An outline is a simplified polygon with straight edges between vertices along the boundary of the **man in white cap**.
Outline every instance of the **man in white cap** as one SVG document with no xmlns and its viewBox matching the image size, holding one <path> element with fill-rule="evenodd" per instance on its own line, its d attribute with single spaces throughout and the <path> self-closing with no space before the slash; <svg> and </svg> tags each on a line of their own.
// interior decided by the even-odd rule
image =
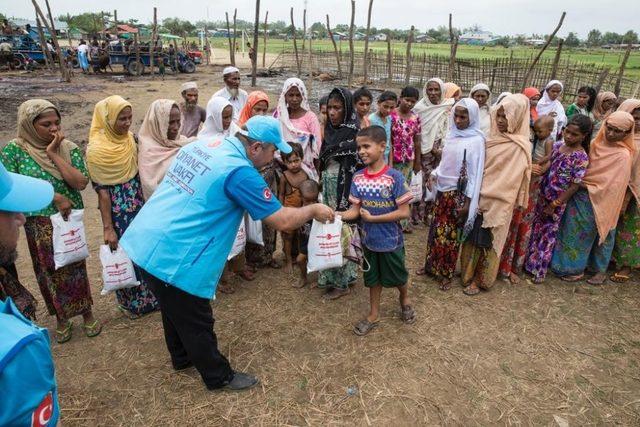
<svg viewBox="0 0 640 427">
<path fill-rule="evenodd" d="M 254 116 L 245 123 L 246 129 L 224 139 L 201 139 L 181 148 L 160 185 L 131 223 L 120 241 L 122 247 L 136 265 L 140 267 L 144 279 L 160 302 L 166 344 L 170 354 L 173 368 L 179 370 L 195 365 L 208 389 L 244 390 L 259 383 L 254 376 L 233 370 L 225 356 L 219 352 L 216 335 L 213 330 L 214 320 L 210 302 L 214 295 L 237 232 L 246 212 L 255 220 L 261 220 L 271 228 L 282 231 L 295 230 L 313 218 L 323 222 L 334 219 L 333 209 L 318 203 L 298 208 L 283 207 L 256 169 L 272 162 L 276 149 L 286 154 L 292 151 L 291 146 L 283 140 L 279 121 L 272 117 Z"/>
<path fill-rule="evenodd" d="M 229 100 L 234 110 L 233 120 L 237 120 L 240 112 L 246 103 L 248 98 L 247 92 L 240 88 L 240 81 L 241 81 L 239 69 L 233 66 L 230 66 L 223 69 L 223 78 L 225 85 L 225 87 L 221 89 L 212 96 L 215 97 L 222 97 Z"/>
<path fill-rule="evenodd" d="M 184 82 L 181 87 L 181 94 L 184 101 L 179 104 L 179 107 L 182 115 L 181 120 L 182 129 L 181 134 L 187 137 L 193 137 L 197 136 L 200 126 L 206 119 L 206 110 L 198 105 L 198 87 L 196 82 Z"/>
</svg>

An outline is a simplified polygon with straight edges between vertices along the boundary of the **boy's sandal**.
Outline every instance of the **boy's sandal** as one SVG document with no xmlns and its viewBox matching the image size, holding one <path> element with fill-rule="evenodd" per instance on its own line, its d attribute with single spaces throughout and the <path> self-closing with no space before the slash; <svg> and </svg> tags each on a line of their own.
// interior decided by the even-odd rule
<svg viewBox="0 0 640 427">
<path fill-rule="evenodd" d="M 577 274 L 579 275 L 575 275 L 561 276 L 560 278 L 562 281 L 569 282 L 571 283 L 580 281 L 584 278 L 584 274 Z"/>
<path fill-rule="evenodd" d="M 373 329 L 377 326 L 378 326 L 379 320 L 372 322 L 365 318 L 365 319 L 360 320 L 356 325 L 355 323 L 353 330 L 354 334 L 358 335 L 359 336 L 363 336 L 367 334 Z"/>
<path fill-rule="evenodd" d="M 411 324 L 415 322 L 416 320 L 416 315 L 415 310 L 409 305 L 405 305 L 407 306 L 402 307 L 402 311 L 401 315 L 402 321 L 406 324 Z"/>
<path fill-rule="evenodd" d="M 67 342 L 72 338 L 72 326 L 73 326 L 72 322 L 68 320 L 65 327 L 62 330 L 56 329 L 55 333 L 56 335 L 56 342 L 60 344 Z"/>
<path fill-rule="evenodd" d="M 617 272 L 610 276 L 610 280 L 616 283 L 623 283 L 627 282 L 630 278 L 630 275 L 626 274 L 623 274 L 619 272 Z"/>
<path fill-rule="evenodd" d="M 102 324 L 97 320 L 93 320 L 95 321 L 90 324 L 83 324 L 83 328 L 87 337 L 89 337 L 89 338 L 98 336 L 101 333 L 102 329 Z"/>
<path fill-rule="evenodd" d="M 602 278 L 599 280 L 594 280 L 594 278 L 595 276 L 587 280 L 587 283 L 591 285 L 598 286 L 603 285 L 607 280 L 607 276 L 604 274 L 602 274 Z"/>
<path fill-rule="evenodd" d="M 468 285 L 463 289 L 463 293 L 468 296 L 472 296 L 476 295 L 480 293 L 480 288 L 478 287 L 474 287 L 470 285 Z"/>
</svg>

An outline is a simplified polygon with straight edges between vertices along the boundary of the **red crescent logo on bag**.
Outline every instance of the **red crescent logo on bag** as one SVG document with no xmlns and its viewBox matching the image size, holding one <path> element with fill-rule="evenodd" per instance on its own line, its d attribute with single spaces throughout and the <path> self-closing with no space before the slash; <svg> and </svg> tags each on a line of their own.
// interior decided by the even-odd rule
<svg viewBox="0 0 640 427">
<path fill-rule="evenodd" d="M 34 411 L 32 415 L 31 426 L 34 427 L 41 427 L 48 426 L 49 423 L 53 414 L 53 401 L 52 394 L 50 391 Z"/>
<path fill-rule="evenodd" d="M 269 188 L 265 188 L 263 192 L 263 196 L 265 200 L 270 201 L 272 197 L 272 193 L 270 189 Z"/>
</svg>

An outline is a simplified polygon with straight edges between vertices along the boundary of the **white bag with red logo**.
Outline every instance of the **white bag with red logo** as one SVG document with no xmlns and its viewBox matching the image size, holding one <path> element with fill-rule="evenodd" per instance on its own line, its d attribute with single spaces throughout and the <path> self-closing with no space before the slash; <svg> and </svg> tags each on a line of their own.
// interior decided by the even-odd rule
<svg viewBox="0 0 640 427">
<path fill-rule="evenodd" d="M 342 219 L 337 215 L 333 223 L 322 223 L 314 220 L 312 224 L 308 245 L 308 259 L 307 266 L 308 272 L 320 271 L 343 266 L 344 261 L 341 241 L 342 225 Z"/>
<path fill-rule="evenodd" d="M 100 245 L 100 259 L 102 266 L 102 271 L 103 287 L 101 295 L 120 289 L 138 286 L 140 283 L 137 279 L 132 262 L 119 244 L 116 251 L 112 252 L 109 245 Z"/>
<path fill-rule="evenodd" d="M 262 221 L 258 220 L 257 221 L 252 219 L 249 214 L 245 214 L 246 239 L 247 242 L 256 244 L 264 247 L 264 242 L 262 228 Z"/>
<path fill-rule="evenodd" d="M 241 253 L 244 249 L 246 244 L 246 231 L 245 222 L 241 221 L 236 237 L 231 250 L 226 260 L 230 260 Z"/>
<path fill-rule="evenodd" d="M 423 195 L 423 173 L 424 172 L 420 171 L 416 173 L 412 173 L 412 177 L 410 183 L 410 190 L 413 196 L 413 203 L 417 203 L 421 202 Z"/>
<path fill-rule="evenodd" d="M 56 270 L 60 268 L 82 260 L 88 258 L 89 253 L 85 235 L 85 229 L 83 223 L 83 209 L 75 210 L 74 208 L 69 215 L 66 222 L 60 213 L 55 214 L 50 217 L 53 227 L 53 239 L 54 261 Z"/>
</svg>

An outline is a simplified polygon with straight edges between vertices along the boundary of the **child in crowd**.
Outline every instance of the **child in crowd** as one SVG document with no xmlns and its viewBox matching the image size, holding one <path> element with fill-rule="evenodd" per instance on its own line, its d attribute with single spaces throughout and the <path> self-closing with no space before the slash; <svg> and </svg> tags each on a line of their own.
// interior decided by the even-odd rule
<svg viewBox="0 0 640 427">
<path fill-rule="evenodd" d="M 320 124 L 321 134 L 321 140 L 324 141 L 324 131 L 327 120 L 327 106 L 328 96 L 323 96 L 319 101 L 319 110 L 318 119 Z"/>
<path fill-rule="evenodd" d="M 353 176 L 349 200 L 352 204 L 350 209 L 342 213 L 343 220 L 350 221 L 361 219 L 362 223 L 364 256 L 370 267 L 364 273 L 364 283 L 370 292 L 370 311 L 367 317 L 358 322 L 354 327 L 354 334 L 361 336 L 367 334 L 378 324 L 382 288 L 398 288 L 403 322 L 409 324 L 415 322 L 416 316 L 408 298 L 408 274 L 405 264 L 405 254 L 402 230 L 399 221 L 410 217 L 409 203 L 413 197 L 401 173 L 385 164 L 383 155 L 385 150 L 386 136 L 384 129 L 378 126 L 372 126 L 359 131 L 356 139 L 360 158 L 366 167 Z"/>
<path fill-rule="evenodd" d="M 300 208 L 303 204 L 303 200 L 300 189 L 300 185 L 310 177 L 302 168 L 303 150 L 301 144 L 289 142 L 293 150 L 290 153 L 282 155 L 283 161 L 287 169 L 283 173 L 283 178 L 280 182 L 279 187 L 279 199 L 284 207 Z M 286 273 L 292 273 L 293 255 L 293 242 L 296 237 L 297 233 L 282 232 L 283 248 L 286 261 Z"/>
<path fill-rule="evenodd" d="M 401 92 L 399 105 L 397 109 L 391 112 L 391 139 L 392 143 L 391 152 L 392 163 L 393 167 L 401 172 L 407 182 L 410 182 L 412 173 L 420 171 L 421 167 L 421 161 L 420 157 L 422 140 L 421 137 L 422 130 L 420 118 L 412 110 L 419 98 L 419 92 L 415 87 L 407 86 Z M 401 222 L 404 233 L 411 233 L 411 227 L 409 219 L 405 219 Z M 434 150 L 440 150 L 441 146 L 438 143 L 438 147 L 434 146 Z"/>
<path fill-rule="evenodd" d="M 516 208 L 513 213 L 508 236 L 501 256 L 500 273 L 504 278 L 508 278 L 512 284 L 517 284 L 523 268 L 531 234 L 534 212 L 539 197 L 541 180 L 549 168 L 549 163 L 553 147 L 555 141 L 553 131 L 555 124 L 553 117 L 544 115 L 538 118 L 534 123 L 535 140 L 534 140 L 531 178 L 529 188 L 529 198 L 526 208 Z"/>
<path fill-rule="evenodd" d="M 587 152 L 591 136 L 592 122 L 586 115 L 573 114 L 563 132 L 563 140 L 554 144 L 549 172 L 543 178 L 540 186 L 541 190 L 534 212 L 534 217 L 525 270 L 532 274 L 534 283 L 542 283 L 545 278 L 552 256 L 561 219 L 566 207 L 566 203 L 578 190 L 587 168 L 589 160 Z"/>
<path fill-rule="evenodd" d="M 298 230 L 298 249 L 297 264 L 300 270 L 300 279 L 296 284 L 292 285 L 297 288 L 302 288 L 308 284 L 307 267 L 308 247 L 308 243 L 313 220 L 310 220 Z M 319 194 L 319 186 L 316 181 L 309 179 L 300 183 L 300 191 L 302 198 L 303 206 L 305 206 L 317 203 Z"/>
<path fill-rule="evenodd" d="M 363 86 L 355 91 L 353 95 L 353 100 L 358 117 L 361 129 L 363 129 L 370 126 L 371 124 L 368 117 L 370 113 L 373 97 L 371 93 L 367 88 Z"/>
<path fill-rule="evenodd" d="M 583 86 L 578 89 L 578 93 L 574 102 L 567 108 L 566 113 L 567 117 L 570 118 L 576 114 L 581 114 L 593 119 L 593 115 L 592 111 L 594 107 L 596 99 L 597 94 L 596 90 L 592 87 L 588 86 Z"/>
<path fill-rule="evenodd" d="M 390 156 L 391 150 L 391 132 L 392 120 L 390 115 L 396 108 L 398 100 L 397 95 L 391 91 L 385 91 L 377 98 L 377 111 L 369 115 L 369 120 L 371 125 L 380 126 L 384 128 L 387 136 L 387 139 L 384 157 L 385 162 L 390 165 L 392 164 L 392 160 Z"/>
</svg>

